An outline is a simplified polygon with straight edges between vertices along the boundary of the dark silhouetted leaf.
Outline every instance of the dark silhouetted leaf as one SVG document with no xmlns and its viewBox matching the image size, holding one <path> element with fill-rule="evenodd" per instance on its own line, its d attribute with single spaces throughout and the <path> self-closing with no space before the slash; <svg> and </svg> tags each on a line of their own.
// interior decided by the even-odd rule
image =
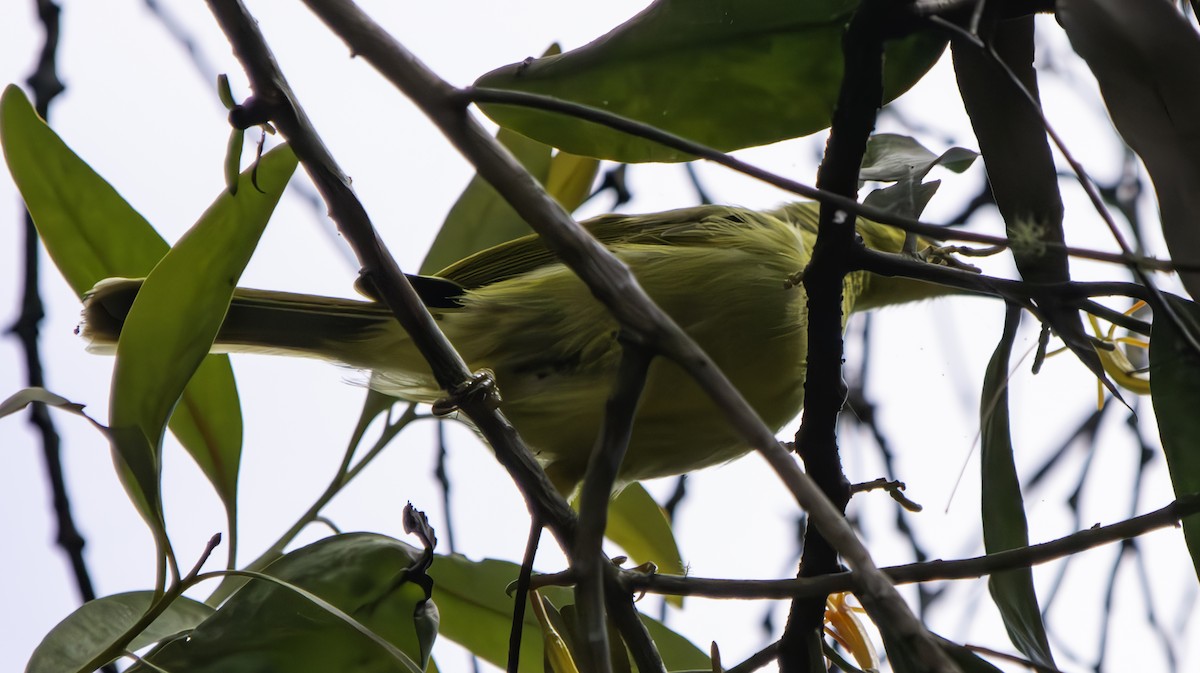
<svg viewBox="0 0 1200 673">
<path fill-rule="evenodd" d="M 1176 496 L 1200 493 L 1200 413 L 1200 355 L 1191 346 L 1177 325 L 1156 309 L 1150 343 L 1151 394 L 1165 456 Z M 1198 577 L 1200 577 L 1200 514 L 1182 519 L 1183 532 Z M 1167 298 L 1193 337 L 1200 334 L 1200 308 L 1194 303 L 1174 297 Z"/>
<path fill-rule="evenodd" d="M 1136 2 L 1120 0 L 1058 0 L 1058 15 L 1075 50 L 1082 56 L 1094 73 L 1115 126 L 1129 146 L 1142 158 L 1155 186 L 1166 243 L 1174 261 L 1193 265 L 1200 264 L 1200 188 L 1200 74 L 1200 37 L 1173 5 L 1163 0 Z M 1200 297 L 1200 272 L 1180 272 L 1183 283 L 1192 297 Z"/>
<path fill-rule="evenodd" d="M 1010 435 L 1008 397 L 1009 361 L 1021 313 L 1019 308 L 1010 305 L 1003 335 L 987 368 L 981 398 L 981 497 L 984 544 L 988 554 L 1029 545 L 1028 529 L 1020 483 L 1017 475 Z M 1054 666 L 1032 579 L 1032 571 L 1027 567 L 992 574 L 988 584 L 991 595 L 1000 612 L 1011 640 L 1022 653 L 1041 664 Z"/>
</svg>

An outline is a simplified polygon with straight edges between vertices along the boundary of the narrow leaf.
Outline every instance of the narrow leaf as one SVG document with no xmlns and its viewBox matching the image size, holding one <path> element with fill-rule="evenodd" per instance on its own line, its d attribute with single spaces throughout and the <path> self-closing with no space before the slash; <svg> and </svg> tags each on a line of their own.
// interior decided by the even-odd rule
<svg viewBox="0 0 1200 673">
<path fill-rule="evenodd" d="M 38 117 L 20 89 L 9 85 L 0 98 L 0 141 L 10 170 L 32 216 L 49 255 L 74 291 L 81 296 L 107 277 L 145 277 L 168 251 L 168 245 L 146 220 L 80 158 Z M 210 355 L 195 373 L 169 425 L 183 446 L 198 463 L 228 508 L 236 499 L 236 479 L 242 440 L 242 420 L 236 388 L 227 355 Z"/>
<path fill-rule="evenodd" d="M 1195 351 L 1177 325 L 1167 316 L 1156 310 L 1149 349 L 1152 402 L 1157 420 L 1161 440 L 1173 487 L 1176 497 L 1200 492 L 1200 452 L 1196 449 L 1200 434 L 1200 364 L 1200 354 Z M 1195 303 L 1169 296 L 1168 300 L 1194 339 L 1200 334 L 1200 308 Z M 1183 533 L 1198 577 L 1200 577 L 1200 515 L 1193 515 L 1182 520 Z"/>
<path fill-rule="evenodd" d="M 284 145 L 264 155 L 256 167 L 242 174 L 242 188 L 235 197 L 226 191 L 151 271 L 128 313 L 118 345 L 113 377 L 110 421 L 116 449 L 151 508 L 157 506 L 158 454 L 164 429 L 189 380 L 206 356 L 226 313 L 235 285 L 295 167 L 295 155 Z M 236 481 L 217 488 L 222 495 L 236 491 Z M 255 171 L 257 187 L 250 182 Z"/>
<path fill-rule="evenodd" d="M 1009 361 L 1021 314 L 1020 307 L 1009 306 L 1003 335 L 987 368 L 981 398 L 981 453 L 982 515 L 985 548 L 988 554 L 1029 545 L 1027 521 L 1011 443 L 1008 400 Z M 990 593 L 1003 619 L 1011 641 L 1027 657 L 1045 666 L 1054 666 L 1033 583 L 1032 572 L 1028 567 L 993 574 L 989 579 Z"/>
<path fill-rule="evenodd" d="M 493 71 L 477 79 L 476 86 L 544 94 L 613 112 L 723 150 L 732 150 L 807 135 L 828 126 L 842 76 L 841 39 L 845 24 L 858 5 L 858 0 L 819 0 L 797 3 L 751 0 L 735 3 L 711 3 L 682 0 L 658 0 L 633 18 L 589 44 L 561 55 L 520 62 Z M 627 162 L 678 161 L 692 158 L 658 145 L 566 116 L 513 106 L 485 104 L 482 110 L 499 124 L 563 150 L 582 155 Z M 946 41 L 929 33 L 889 43 L 885 64 L 885 95 L 889 101 L 913 85 L 938 59 Z"/>
</svg>

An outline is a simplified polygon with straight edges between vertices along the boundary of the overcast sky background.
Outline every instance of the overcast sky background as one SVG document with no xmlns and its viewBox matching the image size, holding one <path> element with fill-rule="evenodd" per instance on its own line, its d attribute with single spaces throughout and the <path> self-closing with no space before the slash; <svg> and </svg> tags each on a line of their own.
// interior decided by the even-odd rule
<svg viewBox="0 0 1200 673">
<path fill-rule="evenodd" d="M 210 74 L 228 72 L 238 99 L 247 96 L 245 79 L 203 2 L 160 3 L 194 40 L 206 72 L 201 71 L 143 2 L 65 2 L 58 69 L 68 88 L 51 109 L 51 122 L 63 138 L 170 240 L 175 241 L 223 188 L 222 165 L 228 129 Z M 874 319 L 871 387 L 911 497 L 927 506 L 913 521 L 931 554 L 947 558 L 978 554 L 978 459 L 974 450 L 979 385 L 1003 318 L 1002 304 L 955 298 L 884 311 Z M 474 171 L 415 109 L 297 3 L 249 2 L 294 89 L 404 269 L 415 271 L 441 222 Z M 241 559 L 246 563 L 277 538 L 322 490 L 342 454 L 364 395 L 354 373 L 317 362 L 238 355 L 233 361 L 246 418 L 240 501 Z M 571 3 L 364 2 L 364 7 L 441 76 L 460 86 L 492 68 L 539 54 L 554 40 L 568 49 L 582 45 L 641 10 L 642 2 Z M 53 543 L 54 527 L 39 440 L 20 416 L 0 420 L 5 469 L 0 470 L 0 604 L 8 613 L 0 633 L 0 670 L 20 670 L 42 636 L 79 603 L 69 569 Z M 754 456 L 694 475 L 677 528 L 685 559 L 696 576 L 786 578 L 794 573 L 795 512 L 785 491 Z M 56 413 L 74 510 L 99 595 L 150 587 L 153 580 L 152 541 L 117 483 L 104 439 L 78 418 Z M 241 282 L 249 286 L 352 297 L 356 268 L 322 212 L 293 191 L 285 196 Z M 459 550 L 474 558 L 519 559 L 528 521 L 522 501 L 489 452 L 461 428 L 453 427 L 449 470 L 454 489 L 452 513 Z M 399 510 L 410 499 L 442 532 L 447 524 L 432 477 L 435 452 L 430 423 L 418 423 L 325 511 L 344 530 L 372 530 L 403 538 Z M 1071 357 L 1052 358 L 1036 379 L 1021 365 L 1012 382 L 1018 467 L 1026 475 L 1095 407 L 1095 383 Z M 1050 118 L 1102 183 L 1114 179 L 1121 157 L 1087 71 L 1076 62 L 1052 20 L 1046 20 L 1040 35 L 1060 72 L 1042 80 Z M 49 387 L 105 419 L 112 359 L 88 355 L 74 333 L 79 302 L 47 259 L 41 281 L 48 312 L 42 342 Z M 1115 409 L 1101 430 L 1118 438 L 1094 459 L 1103 479 L 1082 492 L 1085 527 L 1163 506 L 1172 498 L 1164 464 L 1157 458 L 1140 503 L 1129 504 L 1128 475 L 1136 468 L 1137 450 L 1121 429 L 1128 412 Z M 1049 619 L 1071 648 L 1058 650 L 1063 671 L 1084 670 L 1094 653 L 1103 590 L 1117 546 L 1080 555 Z M 173 443 L 165 453 L 166 517 L 181 565 L 189 565 L 225 520 L 219 502 L 190 459 Z M 1186 608 L 1197 589 L 1178 530 L 1144 537 L 1159 620 L 1178 632 L 1180 670 L 1196 670 L 1200 629 Z M 691 600 L 667 622 L 703 648 L 717 638 L 728 666 L 770 642 L 760 627 L 767 609 L 762 603 Z M 930 129 L 918 137 L 937 153 L 956 143 L 975 147 L 946 59 L 899 104 L 907 117 Z M 1136 573 L 1126 565 L 1114 599 L 1124 626 L 1113 634 L 1108 669 L 1164 670 L 1165 661 L 1144 624 L 1145 597 Z M 947 637 L 1011 651 L 981 580 L 954 584 L 955 597 L 931 617 L 931 625 Z M 25 81 L 43 41 L 32 0 L 13 0 L 0 9 L 0 84 Z M 18 315 L 21 273 L 20 200 L 5 170 L 0 174 L 0 325 L 10 325 Z M 644 212 L 695 204 L 695 194 L 679 166 L 634 166 L 628 172 L 635 197 L 623 210 Z M 1071 463 L 1028 499 L 1032 540 L 1048 540 L 1074 530 L 1064 501 L 1086 456 L 1078 447 Z M 866 494 L 851 505 L 867 529 L 878 564 L 909 562 L 911 553 L 893 532 L 889 499 Z M 811 184 L 823 139 L 818 136 L 738 153 L 744 158 Z M 716 201 L 768 208 L 790 199 L 787 194 L 715 167 L 698 167 Z M 1071 244 L 1113 249 L 1078 189 L 1064 182 Z M 945 182 L 927 215 L 938 222 L 979 191 L 983 178 L 978 165 L 962 176 L 934 173 Z M 862 482 L 884 474 L 869 438 L 850 431 L 843 438 L 848 476 Z M 23 358 L 14 338 L 0 339 L 0 398 L 24 386 Z M 467 671 L 466 657 L 441 641 L 434 653 L 443 671 Z M 1124 278 L 1115 268 L 1075 263 L 1075 278 Z M 558 570 L 562 559 L 547 537 L 537 567 Z M 1144 433 L 1157 446 L 1148 399 L 1138 407 Z M 1025 354 L 1037 337 L 1028 319 L 1015 353 Z M 1036 572 L 1043 592 L 1059 567 L 1051 564 Z M 1002 233 L 998 218 L 988 215 L 977 226 Z M 669 494 L 673 481 L 647 484 L 657 496 Z M 583 216 L 605 212 L 610 200 L 585 207 Z M 862 344 L 851 341 L 848 366 L 854 368 Z M 777 635 L 787 608 L 781 603 L 773 610 Z M 1009 275 L 1008 262 L 996 261 L 987 270 Z M 885 117 L 880 130 L 905 130 Z M 314 527 L 299 542 L 326 535 Z M 646 610 L 657 615 L 657 599 L 646 599 Z M 220 549 L 207 567 L 224 563 Z M 967 474 L 951 499 L 959 472 Z"/>
</svg>

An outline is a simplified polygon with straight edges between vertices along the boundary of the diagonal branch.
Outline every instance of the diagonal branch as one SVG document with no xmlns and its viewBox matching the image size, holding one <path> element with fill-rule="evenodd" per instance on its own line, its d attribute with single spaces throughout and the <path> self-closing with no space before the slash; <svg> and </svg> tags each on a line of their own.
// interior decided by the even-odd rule
<svg viewBox="0 0 1200 673">
<path fill-rule="evenodd" d="M 865 603 L 884 609 L 876 616 L 912 633 L 924 631 L 886 578 L 878 572 L 869 554 L 841 514 L 798 467 L 765 424 L 707 356 L 673 322 L 655 306 L 624 265 L 611 256 L 605 248 L 583 231 L 520 165 L 468 113 L 461 97 L 352 3 L 344 0 L 306 0 L 306 4 L 341 38 L 417 104 L 475 166 L 478 173 L 502 194 L 567 266 L 574 270 L 633 338 L 682 365 L 719 406 L 746 443 L 761 452 L 795 498 L 852 568 L 861 571 L 860 597 Z"/>
</svg>

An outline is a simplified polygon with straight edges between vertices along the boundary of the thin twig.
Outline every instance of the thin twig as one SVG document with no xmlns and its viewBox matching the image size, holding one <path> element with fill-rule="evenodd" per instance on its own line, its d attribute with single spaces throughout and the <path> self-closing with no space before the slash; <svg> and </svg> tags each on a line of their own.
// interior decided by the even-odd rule
<svg viewBox="0 0 1200 673">
<path fill-rule="evenodd" d="M 843 209 L 850 213 L 934 240 L 943 241 L 953 240 L 1008 246 L 1008 238 L 932 224 L 875 208 L 844 197 L 776 174 L 704 145 L 604 110 L 573 102 L 526 92 L 471 87 L 460 90 L 457 95 L 472 103 L 491 103 L 525 107 L 557 113 L 596 123 L 631 135 L 654 141 L 668 147 L 723 166 L 789 192 Z M 1132 263 L 1149 270 L 1161 271 L 1184 270 L 1200 270 L 1200 266 L 1176 266 L 1167 261 L 1144 257 L 1130 258 L 1120 254 L 1049 243 L 1048 248 L 1064 251 L 1071 256 L 1127 266 Z"/>
<path fill-rule="evenodd" d="M 1037 565 L 1074 555 L 1093 548 L 1135 537 L 1163 528 L 1176 527 L 1181 519 L 1200 512 L 1200 493 L 1182 497 L 1160 509 L 1107 526 L 1096 526 L 1050 541 L 987 555 L 950 561 L 938 560 L 881 568 L 883 572 L 897 584 L 976 578 L 998 572 Z M 725 599 L 783 599 L 801 596 L 813 596 L 854 590 L 852 572 L 815 578 L 772 580 L 735 580 L 677 576 L 622 571 L 621 583 L 628 591 Z"/>
</svg>

